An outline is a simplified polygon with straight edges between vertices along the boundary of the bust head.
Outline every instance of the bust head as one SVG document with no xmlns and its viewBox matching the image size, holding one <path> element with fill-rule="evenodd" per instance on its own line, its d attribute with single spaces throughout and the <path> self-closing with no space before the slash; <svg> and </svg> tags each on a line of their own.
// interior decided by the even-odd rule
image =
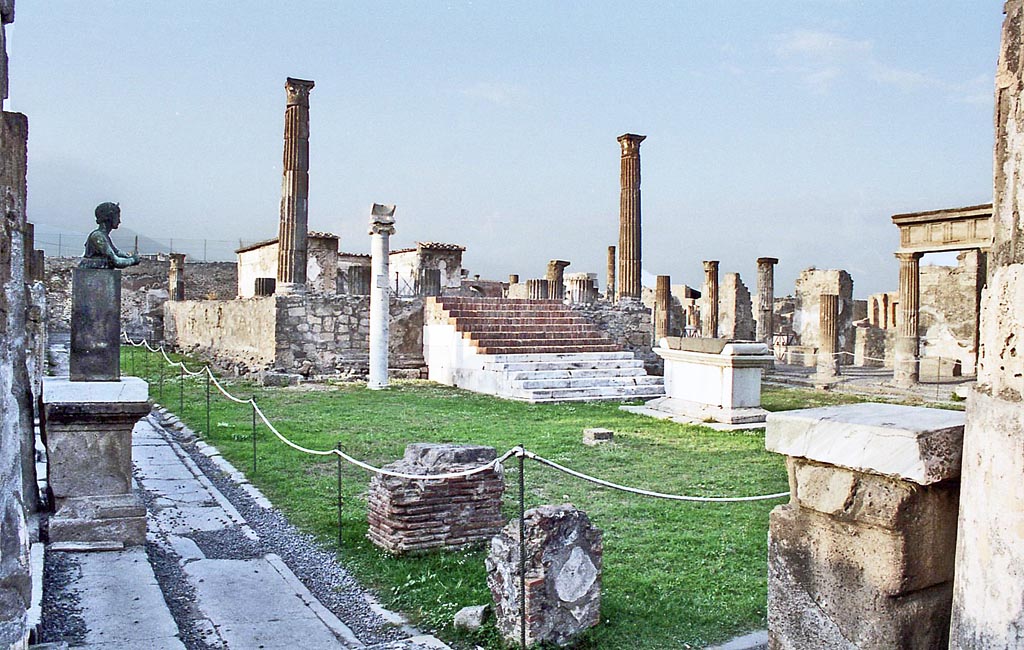
<svg viewBox="0 0 1024 650">
<path fill-rule="evenodd" d="M 107 225 L 110 230 L 116 229 L 120 223 L 120 209 L 118 204 L 110 202 L 104 202 L 97 206 L 95 210 L 95 216 L 97 224 L 101 226 Z"/>
</svg>

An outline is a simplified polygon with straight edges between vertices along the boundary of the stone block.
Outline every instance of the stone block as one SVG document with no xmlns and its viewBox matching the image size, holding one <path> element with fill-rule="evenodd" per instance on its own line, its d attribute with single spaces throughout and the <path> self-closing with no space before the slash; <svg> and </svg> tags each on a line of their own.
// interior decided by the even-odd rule
<svg viewBox="0 0 1024 650">
<path fill-rule="evenodd" d="M 116 269 L 91 269 L 75 268 L 72 273 L 72 295 L 70 373 L 72 381 L 117 381 L 120 377 L 120 345 L 121 271 Z"/>
<path fill-rule="evenodd" d="M 568 644 L 581 632 L 600 623 L 601 580 L 603 551 L 602 531 L 593 525 L 585 513 L 568 504 L 541 506 L 525 512 L 526 584 L 526 641 L 528 646 L 537 643 Z M 507 642 L 519 643 L 521 633 L 520 602 L 520 580 L 523 576 L 520 567 L 519 524 L 518 520 L 510 522 L 492 541 L 486 562 L 488 585 L 492 594 L 497 625 Z"/>
<path fill-rule="evenodd" d="M 111 496 L 81 497 L 62 500 L 56 512 L 49 520 L 49 539 L 51 543 L 89 543 L 106 542 L 131 546 L 145 544 L 147 523 L 145 506 L 130 493 Z"/>
<path fill-rule="evenodd" d="M 797 410 L 770 414 L 767 419 L 766 449 L 789 456 L 809 459 L 858 471 L 896 477 L 924 485 L 960 477 L 964 420 L 962 412 L 887 404 L 863 403 L 850 405 Z"/>
<path fill-rule="evenodd" d="M 805 650 L 811 648 L 830 648 L 888 650 L 928 650 L 946 647 L 952 592 L 952 580 L 933 582 L 942 573 L 925 558 L 915 560 L 907 554 L 932 555 L 933 549 L 888 531 L 837 521 L 819 513 L 789 504 L 775 508 L 770 515 L 768 618 L 771 650 Z M 931 580 L 919 580 L 915 574 L 919 569 L 931 574 Z M 948 577 L 952 576 L 952 562 L 943 557 L 938 563 L 948 565 Z"/>
<path fill-rule="evenodd" d="M 603 428 L 589 428 L 583 430 L 583 443 L 587 445 L 592 446 L 613 441 L 614 436 L 614 432 L 611 430 Z"/>
</svg>

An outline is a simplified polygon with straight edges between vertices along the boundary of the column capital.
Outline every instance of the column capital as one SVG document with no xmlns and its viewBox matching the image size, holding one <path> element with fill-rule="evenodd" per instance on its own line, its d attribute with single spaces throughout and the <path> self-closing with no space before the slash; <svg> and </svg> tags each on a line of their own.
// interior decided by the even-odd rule
<svg viewBox="0 0 1024 650">
<path fill-rule="evenodd" d="M 780 261 L 776 258 L 770 257 L 760 257 L 755 261 L 759 266 L 770 265 L 775 265 Z"/>
<path fill-rule="evenodd" d="M 719 261 L 715 260 L 707 260 L 702 262 L 703 266 L 705 272 L 717 272 L 719 265 Z"/>
<path fill-rule="evenodd" d="M 617 140 L 620 144 L 623 156 L 639 156 L 639 150 L 641 142 L 645 140 L 647 136 L 628 133 L 619 136 Z"/>
<path fill-rule="evenodd" d="M 287 106 L 300 106 L 309 107 L 309 94 L 315 84 L 313 80 L 306 80 L 288 77 L 285 84 Z"/>
<path fill-rule="evenodd" d="M 385 234 L 390 235 L 395 233 L 395 226 L 394 214 L 396 207 L 394 204 L 383 205 L 374 203 L 371 209 L 371 214 L 369 234 L 374 235 L 381 235 Z"/>
<path fill-rule="evenodd" d="M 905 263 L 916 262 L 924 255 L 920 252 L 915 252 L 897 251 L 894 255 L 901 263 Z"/>
</svg>

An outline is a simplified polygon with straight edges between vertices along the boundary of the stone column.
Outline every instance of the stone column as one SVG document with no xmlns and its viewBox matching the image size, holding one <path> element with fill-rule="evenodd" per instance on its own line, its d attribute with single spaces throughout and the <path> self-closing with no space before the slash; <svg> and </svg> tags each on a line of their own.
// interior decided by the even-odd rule
<svg viewBox="0 0 1024 650">
<path fill-rule="evenodd" d="M 549 296 L 549 283 L 547 279 L 530 279 L 526 281 L 527 298 L 531 300 L 546 300 Z"/>
<path fill-rule="evenodd" d="M 315 82 L 288 77 L 285 86 L 287 96 L 285 118 L 282 193 L 279 228 L 278 248 L 277 291 L 284 294 L 304 290 L 306 280 L 309 171 L 309 94 Z"/>
<path fill-rule="evenodd" d="M 509 275 L 509 279 L 508 281 L 510 285 L 519 283 L 519 275 L 517 274 L 511 274 Z"/>
<path fill-rule="evenodd" d="M 911 386 L 917 383 L 919 375 L 918 366 L 919 338 L 918 325 L 919 303 L 919 261 L 922 254 L 900 252 L 895 254 L 899 262 L 899 305 L 897 319 L 897 329 L 894 350 L 894 382 L 900 386 Z"/>
<path fill-rule="evenodd" d="M 996 121 L 994 166 L 993 243 L 988 259 L 987 285 L 982 295 L 980 326 L 980 355 L 976 388 L 968 396 L 963 458 L 956 567 L 950 648 L 1020 648 L 1024 642 L 1024 457 L 1024 356 L 1021 352 L 1021 336 L 1024 331 L 1024 232 L 1019 216 L 1024 210 L 1024 194 L 1019 189 L 1024 182 L 1024 104 L 1021 100 L 1024 70 L 1021 66 L 1024 12 L 1021 0 L 1006 1 L 1000 56 L 996 79 Z"/>
<path fill-rule="evenodd" d="M 173 301 L 181 301 L 185 300 L 185 254 L 175 253 L 170 254 L 169 281 L 169 299 Z"/>
<path fill-rule="evenodd" d="M 592 303 L 596 298 L 595 281 L 588 273 L 574 273 L 566 276 L 566 282 L 568 286 L 568 292 L 567 297 L 570 302 L 576 304 L 587 304 Z"/>
<path fill-rule="evenodd" d="M 548 264 L 546 278 L 548 282 L 548 290 L 549 298 L 555 300 L 564 300 L 564 270 L 571 262 L 560 260 L 551 260 Z"/>
<path fill-rule="evenodd" d="M 395 205 L 374 204 L 372 208 L 369 233 L 371 237 L 370 333 L 369 344 L 369 367 L 368 388 L 372 390 L 388 388 L 389 327 L 390 305 L 389 268 L 389 236 L 395 233 L 394 220 Z"/>
<path fill-rule="evenodd" d="M 656 279 L 655 303 L 653 312 L 654 314 L 654 343 L 656 347 L 661 339 L 669 336 L 670 326 L 670 318 L 672 298 L 670 283 L 670 276 L 666 275 L 659 275 Z"/>
<path fill-rule="evenodd" d="M 819 346 L 816 355 L 817 374 L 815 378 L 816 385 L 823 387 L 836 378 L 838 366 L 838 334 L 839 296 L 835 294 L 821 294 L 819 300 Z"/>
<path fill-rule="evenodd" d="M 611 302 L 614 302 L 616 295 L 616 267 L 617 259 L 615 246 L 608 246 L 607 265 L 606 288 L 606 299 Z"/>
<path fill-rule="evenodd" d="M 618 257 L 618 287 L 617 298 L 640 299 L 642 290 L 641 279 L 641 200 L 640 145 L 646 136 L 631 134 L 625 134 L 617 138 L 621 148 L 620 179 L 620 208 Z"/>
<path fill-rule="evenodd" d="M 774 265 L 778 263 L 778 258 L 762 257 L 757 259 L 757 282 L 758 304 L 756 327 L 756 340 L 772 346 L 773 326 L 774 278 Z"/>
<path fill-rule="evenodd" d="M 718 332 L 719 289 L 718 278 L 719 261 L 704 261 L 705 280 L 703 289 L 704 307 L 702 314 L 702 336 L 708 338 L 717 338 Z"/>
</svg>

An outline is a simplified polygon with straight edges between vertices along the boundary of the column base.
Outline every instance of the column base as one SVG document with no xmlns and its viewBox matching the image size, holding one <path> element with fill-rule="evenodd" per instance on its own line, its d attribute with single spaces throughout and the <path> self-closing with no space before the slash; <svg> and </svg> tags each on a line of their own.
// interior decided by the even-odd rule
<svg viewBox="0 0 1024 650">
<path fill-rule="evenodd" d="M 146 540 L 146 509 L 140 500 L 132 494 L 79 497 L 64 499 L 57 511 L 49 520 L 49 543 L 76 544 L 109 548 L 142 545 Z"/>
</svg>

